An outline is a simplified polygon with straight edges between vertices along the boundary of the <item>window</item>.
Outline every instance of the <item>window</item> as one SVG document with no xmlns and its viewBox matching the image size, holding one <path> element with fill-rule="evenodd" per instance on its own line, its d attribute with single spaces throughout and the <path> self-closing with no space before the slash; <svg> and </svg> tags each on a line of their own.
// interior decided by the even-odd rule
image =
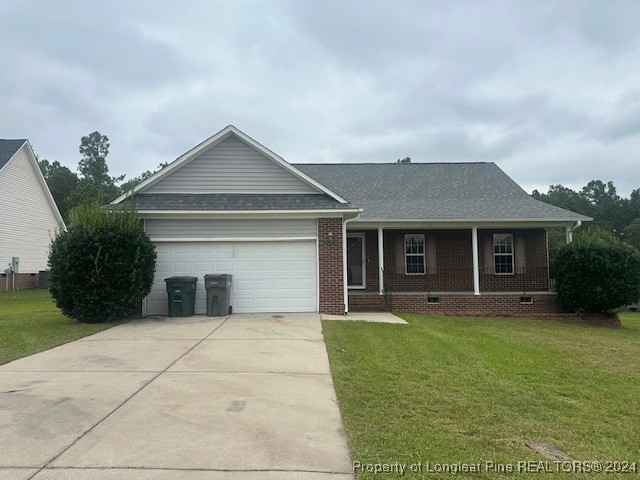
<svg viewBox="0 0 640 480">
<path fill-rule="evenodd" d="M 405 236 L 405 273 L 408 275 L 420 275 L 425 274 L 425 242 L 424 235 L 420 234 L 410 234 Z"/>
<path fill-rule="evenodd" d="M 493 234 L 494 269 L 495 274 L 513 274 L 514 272 L 513 235 L 512 234 Z"/>
</svg>

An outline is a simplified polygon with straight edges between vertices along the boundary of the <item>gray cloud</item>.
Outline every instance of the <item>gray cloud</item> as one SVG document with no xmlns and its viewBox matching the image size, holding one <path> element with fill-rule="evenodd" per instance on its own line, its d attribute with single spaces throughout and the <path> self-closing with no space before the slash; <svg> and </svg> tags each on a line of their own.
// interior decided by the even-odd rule
<svg viewBox="0 0 640 480">
<path fill-rule="evenodd" d="M 231 122 L 291 162 L 383 162 L 407 156 L 419 161 L 495 161 L 527 189 L 561 183 L 578 188 L 594 178 L 613 181 L 623 195 L 640 186 L 637 162 L 640 146 L 640 74 L 634 67 L 640 59 L 640 38 L 635 21 L 640 15 L 640 4 L 634 1 L 450 2 L 401 1 L 302 2 L 295 0 L 273 2 L 147 1 L 134 2 L 16 1 L 0 3 L 0 62 L 11 67 L 0 70 L 0 137 L 29 137 L 40 154 L 75 167 L 80 136 L 97 129 L 111 137 L 110 163 L 113 173 L 137 174 L 176 157 Z"/>
</svg>

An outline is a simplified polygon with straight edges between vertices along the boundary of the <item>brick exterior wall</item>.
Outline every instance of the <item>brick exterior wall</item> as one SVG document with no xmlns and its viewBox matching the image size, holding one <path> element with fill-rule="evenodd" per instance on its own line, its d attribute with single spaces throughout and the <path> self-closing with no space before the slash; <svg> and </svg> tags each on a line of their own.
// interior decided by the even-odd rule
<svg viewBox="0 0 640 480">
<path fill-rule="evenodd" d="M 39 274 L 35 273 L 19 273 L 15 275 L 15 289 L 18 290 L 38 288 L 39 284 Z M 0 276 L 0 291 L 11 290 L 12 288 L 12 279 L 10 274 L 8 277 L 8 286 L 7 283 L 7 274 L 2 273 Z"/>
<path fill-rule="evenodd" d="M 419 229 L 395 230 L 384 230 L 384 268 L 386 280 L 391 287 L 392 309 L 396 311 L 437 314 L 530 316 L 541 315 L 558 315 L 560 311 L 555 295 L 549 292 L 548 267 L 546 233 L 544 229 L 478 229 L 478 250 L 481 296 L 473 295 L 472 233 L 470 229 L 423 230 Z M 494 233 L 509 233 L 521 238 L 524 249 L 524 272 L 510 275 L 498 275 L 485 273 L 485 241 L 491 240 Z M 366 267 L 367 289 L 350 290 L 349 311 L 382 311 L 388 309 L 383 296 L 378 295 L 378 243 L 377 230 L 349 231 L 349 233 L 365 233 Z M 435 242 L 436 272 L 427 271 L 424 275 L 408 275 L 398 272 L 396 266 L 396 245 L 404 240 L 404 234 L 421 234 Z M 439 296 L 439 304 L 427 304 L 427 296 Z M 522 295 L 532 297 L 533 304 L 521 304 Z M 401 257 L 400 266 L 405 261 Z"/>
<path fill-rule="evenodd" d="M 428 293 L 392 293 L 392 311 L 448 315 L 475 316 L 523 316 L 534 317 L 544 315 L 556 315 L 561 313 L 554 293 L 534 293 L 525 295 L 532 298 L 533 304 L 521 304 L 521 293 L 490 293 L 477 296 L 472 294 L 458 293 L 437 294 L 439 304 L 427 304 Z M 384 298 L 377 294 L 354 294 L 349 295 L 349 311 L 361 311 L 384 310 Z"/>
<path fill-rule="evenodd" d="M 385 277 L 393 292 L 473 292 L 472 238 L 470 229 L 431 230 L 410 229 L 412 230 L 384 230 L 384 265 Z M 544 229 L 479 229 L 478 234 L 480 285 L 481 292 L 545 292 L 549 291 L 546 233 Z M 484 260 L 484 243 L 486 238 L 492 238 L 493 233 L 511 233 L 515 236 L 521 236 L 524 244 L 526 268 L 523 274 L 499 275 L 485 273 Z M 396 242 L 404 242 L 404 234 L 422 234 L 435 241 L 436 259 L 436 272 L 422 275 L 407 275 L 396 271 Z M 379 287 L 378 274 L 377 230 L 349 231 L 349 233 L 365 233 L 366 267 L 366 292 L 377 292 Z"/>
<path fill-rule="evenodd" d="M 328 314 L 341 315 L 345 313 L 343 282 L 343 269 L 342 218 L 319 218 L 318 224 L 319 288 L 319 312 Z"/>
<path fill-rule="evenodd" d="M 480 274 L 480 291 L 494 292 L 509 291 L 549 291 L 547 248 L 546 231 L 542 229 L 478 230 L 478 238 Z M 509 233 L 523 238 L 525 261 L 525 273 L 521 275 L 491 275 L 485 274 L 484 243 L 486 239 L 492 240 L 492 236 L 496 233 Z"/>
</svg>

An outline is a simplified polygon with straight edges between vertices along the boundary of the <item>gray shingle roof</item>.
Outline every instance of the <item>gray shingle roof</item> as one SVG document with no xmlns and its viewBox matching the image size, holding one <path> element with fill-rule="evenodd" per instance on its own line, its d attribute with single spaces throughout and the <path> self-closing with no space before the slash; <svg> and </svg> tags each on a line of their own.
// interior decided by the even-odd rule
<svg viewBox="0 0 640 480">
<path fill-rule="evenodd" d="M 0 169 L 4 167 L 16 152 L 26 141 L 26 139 L 0 139 Z"/>
<path fill-rule="evenodd" d="M 214 211 L 255 210 L 320 210 L 354 208 L 349 205 L 343 204 L 324 194 L 138 194 L 133 197 L 135 208 L 139 210 L 189 210 L 194 211 L 198 210 L 205 211 L 210 210 Z"/>
<path fill-rule="evenodd" d="M 590 218 L 533 199 L 494 163 L 422 163 L 394 164 L 297 164 L 293 166 L 344 198 L 353 205 L 364 209 L 359 218 L 363 220 L 371 219 L 392 220 L 517 220 L 529 220 L 538 219 L 562 221 L 586 220 Z"/>
</svg>

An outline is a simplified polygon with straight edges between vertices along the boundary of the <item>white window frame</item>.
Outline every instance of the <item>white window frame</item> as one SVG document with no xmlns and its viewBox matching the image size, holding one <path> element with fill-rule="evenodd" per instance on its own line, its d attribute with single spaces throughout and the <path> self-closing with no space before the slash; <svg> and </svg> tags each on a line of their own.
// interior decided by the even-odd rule
<svg viewBox="0 0 640 480">
<path fill-rule="evenodd" d="M 405 271 L 405 275 L 426 275 L 426 251 L 425 234 L 404 234 L 404 251 Z M 422 246 L 423 250 L 422 254 L 418 253 L 406 253 L 407 239 L 410 237 L 420 237 L 422 240 Z M 417 257 L 421 256 L 423 259 L 423 272 L 419 273 L 409 273 L 408 268 L 407 257 Z"/>
<path fill-rule="evenodd" d="M 505 233 L 499 233 L 497 234 L 493 234 L 493 243 L 492 247 L 493 251 L 494 267 L 494 275 L 515 275 L 515 270 L 514 241 L 513 234 Z M 496 237 L 500 237 L 511 238 L 511 253 L 495 253 L 496 241 Z M 497 272 L 496 265 L 496 257 L 505 257 L 510 255 L 511 259 L 511 272 Z"/>
</svg>

